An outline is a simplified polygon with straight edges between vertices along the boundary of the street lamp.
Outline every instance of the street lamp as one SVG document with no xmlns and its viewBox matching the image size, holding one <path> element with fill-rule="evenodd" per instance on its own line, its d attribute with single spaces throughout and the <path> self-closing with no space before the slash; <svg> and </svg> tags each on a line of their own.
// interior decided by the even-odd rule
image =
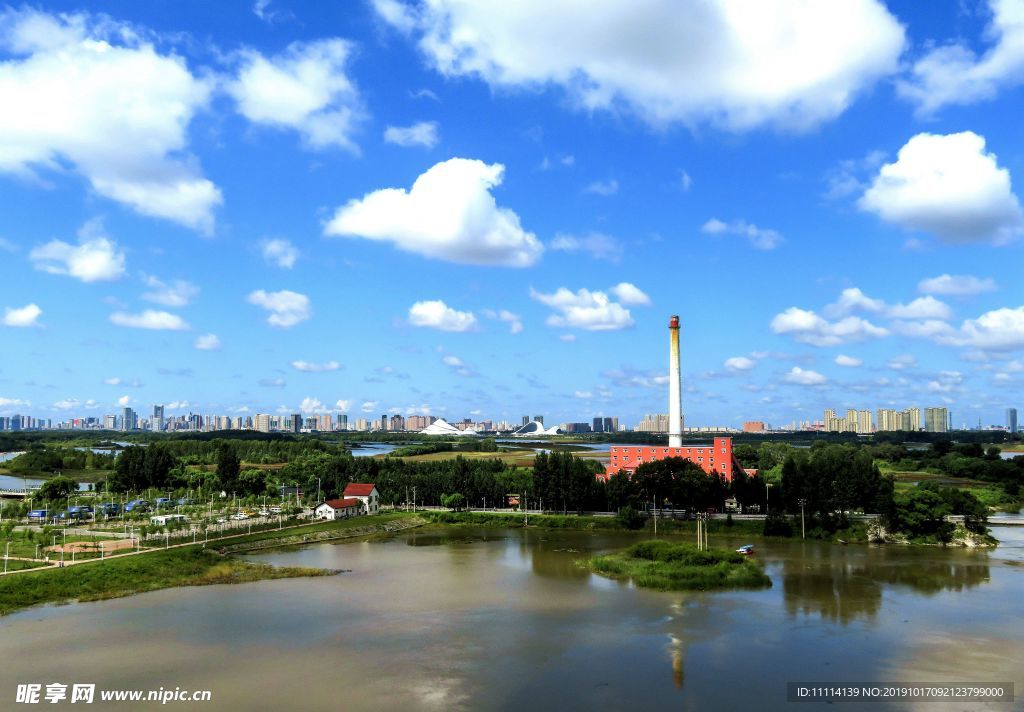
<svg viewBox="0 0 1024 712">
<path fill-rule="evenodd" d="M 805 532 L 804 511 L 804 507 L 807 501 L 806 499 L 800 497 L 797 501 L 801 508 L 801 525 L 802 539 L 805 539 Z"/>
</svg>

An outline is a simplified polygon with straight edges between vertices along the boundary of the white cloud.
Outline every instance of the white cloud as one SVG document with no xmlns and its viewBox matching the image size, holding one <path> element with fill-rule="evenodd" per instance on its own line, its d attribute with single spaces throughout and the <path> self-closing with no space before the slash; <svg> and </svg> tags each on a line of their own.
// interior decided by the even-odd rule
<svg viewBox="0 0 1024 712">
<path fill-rule="evenodd" d="M 418 301 L 410 307 L 408 314 L 409 322 L 414 326 L 431 328 L 451 332 L 464 332 L 476 330 L 478 323 L 476 317 L 472 312 L 464 312 L 453 309 L 440 300 Z"/>
<path fill-rule="evenodd" d="M 756 364 L 755 361 L 747 357 L 738 356 L 740 357 L 731 357 L 725 360 L 724 367 L 728 370 L 734 372 L 743 372 L 748 371 L 754 368 Z"/>
<path fill-rule="evenodd" d="M 680 187 L 683 192 L 688 192 L 692 186 L 693 182 L 692 178 L 687 171 L 681 169 L 680 176 Z"/>
<path fill-rule="evenodd" d="M 1006 242 L 1021 234 L 1024 224 L 1024 216 L 1017 198 L 1012 191 L 1009 171 L 998 166 L 995 154 L 985 152 L 985 138 L 969 131 L 949 135 L 917 134 L 900 149 L 896 162 L 885 164 L 858 202 L 859 208 L 876 214 L 884 220 L 905 229 L 930 233 L 947 242 L 966 243 L 982 241 Z"/>
<path fill-rule="evenodd" d="M 269 292 L 261 289 L 252 292 L 247 296 L 247 301 L 268 311 L 267 323 L 272 326 L 283 328 L 289 328 L 310 318 L 312 314 L 311 302 L 306 295 L 288 290 Z"/>
<path fill-rule="evenodd" d="M 619 303 L 612 301 L 604 291 L 593 291 L 583 288 L 574 293 L 563 287 L 550 294 L 540 293 L 531 288 L 530 292 L 531 298 L 555 309 L 558 313 L 549 316 L 546 322 L 549 326 L 561 328 L 575 328 L 596 331 L 619 330 L 632 327 L 635 323 L 629 311 Z"/>
<path fill-rule="evenodd" d="M 613 179 L 602 181 L 600 180 L 589 183 L 582 192 L 607 197 L 611 196 L 617 193 L 619 189 L 619 184 L 617 180 Z"/>
<path fill-rule="evenodd" d="M 222 344 L 218 336 L 212 333 L 208 333 L 200 336 L 192 343 L 195 349 L 209 351 L 216 351 L 221 349 Z"/>
<path fill-rule="evenodd" d="M 827 382 L 827 378 L 821 374 L 812 370 L 806 370 L 795 365 L 784 377 L 787 382 L 799 385 L 812 386 L 821 385 Z"/>
<path fill-rule="evenodd" d="M 832 317 L 844 316 L 857 311 L 867 312 L 893 319 L 911 320 L 916 319 L 927 319 L 944 320 L 952 317 L 952 311 L 949 306 L 931 296 L 920 297 L 905 304 L 900 303 L 891 305 L 880 299 L 871 298 L 857 287 L 844 289 L 835 303 L 826 306 L 825 313 Z"/>
<path fill-rule="evenodd" d="M 648 306 L 652 303 L 649 296 L 633 284 L 627 282 L 623 282 L 612 287 L 609 291 L 616 296 L 621 303 L 628 306 Z"/>
<path fill-rule="evenodd" d="M 456 356 L 452 355 L 447 355 L 442 358 L 442 362 L 446 365 L 452 367 L 459 367 L 463 366 L 462 360 Z"/>
<path fill-rule="evenodd" d="M 165 405 L 166 409 L 170 411 L 184 410 L 190 407 L 190 402 L 186 400 L 182 400 L 180 401 L 173 401 Z"/>
<path fill-rule="evenodd" d="M 319 399 L 311 397 L 305 397 L 299 405 L 299 410 L 305 414 L 326 414 L 330 412 Z"/>
<path fill-rule="evenodd" d="M 918 290 L 923 293 L 955 296 L 974 295 L 997 290 L 997 286 L 994 280 L 990 278 L 981 278 L 970 275 L 951 275 L 947 273 L 935 277 L 922 280 L 918 285 Z"/>
<path fill-rule="evenodd" d="M 255 51 L 247 50 L 240 53 L 241 65 L 237 79 L 228 84 L 227 91 L 237 100 L 239 112 L 252 122 L 280 129 L 292 129 L 300 134 L 308 147 L 315 149 L 334 147 L 357 151 L 352 136 L 363 114 L 357 89 L 344 72 L 352 49 L 351 44 L 341 39 L 332 38 L 308 42 L 293 42 L 282 54 L 268 58 Z"/>
<path fill-rule="evenodd" d="M 602 259 L 618 263 L 623 251 L 622 246 L 619 241 L 607 234 L 593 232 L 583 236 L 577 236 L 569 234 L 557 234 L 549 245 L 552 250 L 570 252 L 586 252 L 596 259 Z"/>
<path fill-rule="evenodd" d="M 413 147 L 418 146 L 430 149 L 437 145 L 440 139 L 438 132 L 438 124 L 434 121 L 422 121 L 406 127 L 387 126 L 384 133 L 385 142 L 404 147 Z"/>
<path fill-rule="evenodd" d="M 857 94 L 896 70 L 905 39 L 902 27 L 878 0 L 837 0 L 826 4 L 773 0 L 740 6 L 721 0 L 692 4 L 667 0 L 625 5 L 614 3 L 552 3 L 541 0 L 520 0 L 508 3 L 470 3 L 447 0 L 424 2 L 374 1 L 379 16 L 405 34 L 415 35 L 428 63 L 445 76 L 477 76 L 493 86 L 535 88 L 553 84 L 564 88 L 576 105 L 587 111 L 628 109 L 652 124 L 710 122 L 737 131 L 765 124 L 799 129 L 812 127 L 843 112 Z"/>
<path fill-rule="evenodd" d="M 117 399 L 117 405 L 124 407 L 128 406 L 131 402 L 130 396 L 125 395 Z"/>
<path fill-rule="evenodd" d="M 364 412 L 372 412 L 376 410 L 378 405 L 378 401 L 364 401 L 361 406 L 361 410 Z"/>
<path fill-rule="evenodd" d="M 339 399 L 335 404 L 335 410 L 342 412 L 348 412 L 351 406 L 351 401 Z"/>
<path fill-rule="evenodd" d="M 858 367 L 862 365 L 862 360 L 857 358 L 841 354 L 835 356 L 834 363 L 843 367 Z"/>
<path fill-rule="evenodd" d="M 285 269 L 290 269 L 294 266 L 299 254 L 297 249 L 290 241 L 283 239 L 269 239 L 261 242 L 261 252 L 264 259 L 269 263 Z"/>
<path fill-rule="evenodd" d="M 165 311 L 153 310 L 145 310 L 139 313 L 116 312 L 110 315 L 109 319 L 111 323 L 123 327 L 156 330 L 172 330 L 183 331 L 192 328 L 179 316 Z"/>
<path fill-rule="evenodd" d="M 971 104 L 994 97 L 1001 86 L 1013 86 L 1024 81 L 1024 19 L 1019 0 L 988 0 L 994 18 L 985 33 L 995 44 L 980 57 L 963 42 L 940 45 L 932 49 L 914 63 L 910 79 L 898 83 L 898 90 L 902 95 L 916 103 L 920 114 L 927 115 L 944 106 L 952 104 Z"/>
<path fill-rule="evenodd" d="M 170 307 L 184 307 L 201 291 L 198 286 L 183 280 L 175 280 L 172 284 L 167 284 L 153 276 L 144 276 L 144 283 L 152 290 L 142 294 L 142 299 Z"/>
<path fill-rule="evenodd" d="M 1024 348 L 1024 306 L 1014 308 L 1001 308 L 987 312 L 975 319 L 970 319 L 963 322 L 957 335 L 944 339 L 948 342 L 957 345 L 969 346 L 984 350 L 997 351 L 1013 350 Z"/>
<path fill-rule="evenodd" d="M 784 242 L 782 235 L 776 230 L 759 227 L 744 220 L 736 220 L 730 223 L 726 223 L 716 218 L 711 218 L 701 227 L 701 231 L 707 234 L 718 235 L 729 234 L 745 237 L 754 248 L 762 250 L 772 250 Z"/>
<path fill-rule="evenodd" d="M 325 227 L 325 234 L 393 242 L 400 249 L 451 262 L 522 267 L 534 264 L 540 257 L 543 247 L 534 234 L 523 230 L 518 215 L 509 209 L 499 207 L 490 191 L 502 183 L 505 166 L 469 159 L 453 158 L 433 166 L 417 178 L 410 190 L 391 188 L 374 191 L 339 208 Z"/>
<path fill-rule="evenodd" d="M 108 385 L 112 385 L 114 386 L 122 384 L 122 379 L 118 377 L 111 377 L 103 380 L 104 383 Z"/>
<path fill-rule="evenodd" d="M 929 295 L 915 299 L 907 304 L 900 304 L 889 306 L 885 313 L 888 317 L 896 319 L 929 319 L 944 320 L 952 318 L 952 311 L 949 306 Z"/>
<path fill-rule="evenodd" d="M 125 255 L 112 240 L 100 234 L 99 223 L 93 222 L 85 225 L 79 232 L 79 242 L 76 246 L 56 239 L 33 248 L 28 256 L 37 269 L 53 274 L 67 275 L 87 283 L 116 280 L 125 274 Z"/>
<path fill-rule="evenodd" d="M 330 372 L 339 370 L 342 366 L 338 361 L 334 360 L 319 363 L 315 362 L 310 362 L 302 360 L 296 360 L 291 362 L 292 367 L 298 371 L 311 373 Z"/>
<path fill-rule="evenodd" d="M 558 338 L 563 342 L 570 343 L 574 342 L 577 338 L 575 334 L 570 333 L 561 334 Z"/>
<path fill-rule="evenodd" d="M 66 411 L 78 408 L 81 404 L 80 400 L 73 398 L 65 398 L 52 404 L 52 408 L 56 410 Z"/>
<path fill-rule="evenodd" d="M 587 391 L 575 390 L 574 393 L 574 397 L 580 399 L 590 399 L 594 396 L 591 391 Z"/>
<path fill-rule="evenodd" d="M 277 378 L 266 378 L 258 380 L 259 385 L 265 387 L 280 388 L 286 385 L 285 379 L 279 377 Z"/>
<path fill-rule="evenodd" d="M 31 406 L 31 402 L 26 400 L 0 397 L 0 408 L 10 408 L 24 406 Z"/>
<path fill-rule="evenodd" d="M 11 327 L 29 327 L 38 326 L 37 318 L 42 314 L 42 310 L 35 303 L 31 303 L 19 308 L 5 307 L 2 321 L 3 325 Z"/>
<path fill-rule="evenodd" d="M 889 331 L 859 317 L 849 316 L 834 322 L 830 322 L 812 311 L 792 307 L 772 318 L 771 327 L 775 333 L 791 335 L 797 341 L 817 346 L 833 346 L 886 336 Z"/>
<path fill-rule="evenodd" d="M 509 324 L 509 330 L 511 334 L 517 334 L 522 332 L 524 327 L 522 321 L 521 316 L 507 310 L 503 309 L 499 311 L 495 311 L 490 309 L 483 309 L 482 314 L 487 318 L 497 320 Z"/>
<path fill-rule="evenodd" d="M 888 368 L 895 370 L 904 370 L 918 367 L 917 366 L 917 358 L 910 354 L 904 354 L 891 358 L 888 362 Z"/>
<path fill-rule="evenodd" d="M 95 193 L 124 204 L 142 214 L 167 219 L 208 233 L 213 229 L 213 209 L 223 201 L 218 187 L 200 175 L 194 159 L 187 155 L 188 128 L 193 116 L 207 105 L 214 82 L 193 76 L 181 56 L 160 53 L 135 29 L 102 16 L 83 14 L 52 15 L 32 10 L 0 12 L 0 44 L 12 57 L 0 63 L 0 96 L 4 96 L 4 110 L 0 112 L 0 171 L 33 176 L 38 169 L 58 170 L 68 164 L 87 179 Z"/>
</svg>

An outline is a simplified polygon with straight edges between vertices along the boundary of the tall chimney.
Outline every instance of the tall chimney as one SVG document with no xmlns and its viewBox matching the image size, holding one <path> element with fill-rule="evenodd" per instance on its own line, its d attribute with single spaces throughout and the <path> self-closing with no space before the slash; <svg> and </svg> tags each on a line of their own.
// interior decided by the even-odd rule
<svg viewBox="0 0 1024 712">
<path fill-rule="evenodd" d="M 669 325 L 670 337 L 669 405 L 669 447 L 682 447 L 681 381 L 680 364 L 679 319 L 677 315 L 671 315 Z"/>
</svg>

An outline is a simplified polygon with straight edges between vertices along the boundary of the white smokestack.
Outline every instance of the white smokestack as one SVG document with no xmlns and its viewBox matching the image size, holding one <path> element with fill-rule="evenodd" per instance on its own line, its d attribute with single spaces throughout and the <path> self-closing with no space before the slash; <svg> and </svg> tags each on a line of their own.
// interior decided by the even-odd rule
<svg viewBox="0 0 1024 712">
<path fill-rule="evenodd" d="M 670 318 L 669 328 L 670 332 L 670 361 L 669 384 L 669 447 L 681 447 L 682 423 L 681 398 L 680 348 L 679 335 L 679 317 L 673 314 Z"/>
</svg>

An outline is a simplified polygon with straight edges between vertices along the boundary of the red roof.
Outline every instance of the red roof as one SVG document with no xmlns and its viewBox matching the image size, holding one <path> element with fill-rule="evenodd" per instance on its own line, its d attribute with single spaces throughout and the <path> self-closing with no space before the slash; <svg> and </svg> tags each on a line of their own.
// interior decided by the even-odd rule
<svg viewBox="0 0 1024 712">
<path fill-rule="evenodd" d="M 346 487 L 343 494 L 347 497 L 354 496 L 359 497 L 370 496 L 372 492 L 375 488 L 375 484 L 355 483 L 349 483 Z"/>
<path fill-rule="evenodd" d="M 328 500 L 324 503 L 335 509 L 340 509 L 352 507 L 357 507 L 362 505 L 361 501 L 357 499 L 346 498 L 344 499 L 336 499 Z"/>
</svg>

